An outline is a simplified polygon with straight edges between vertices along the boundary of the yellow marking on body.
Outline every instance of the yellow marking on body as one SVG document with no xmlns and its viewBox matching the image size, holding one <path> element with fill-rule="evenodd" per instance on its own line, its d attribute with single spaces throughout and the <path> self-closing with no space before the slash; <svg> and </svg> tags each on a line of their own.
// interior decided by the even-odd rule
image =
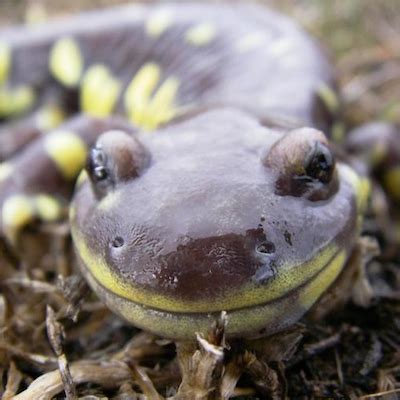
<svg viewBox="0 0 400 400">
<path fill-rule="evenodd" d="M 378 166 L 381 162 L 385 160 L 387 153 L 387 148 L 386 144 L 381 142 L 378 142 L 372 146 L 369 162 L 371 166 Z"/>
<path fill-rule="evenodd" d="M 34 218 L 35 214 L 33 205 L 31 199 L 26 196 L 22 195 L 12 195 L 5 200 L 3 204 L 2 211 L 2 216 L 3 230 L 6 236 L 10 242 L 15 244 L 18 234 L 22 229 L 25 226 L 31 222 Z"/>
<path fill-rule="evenodd" d="M 336 121 L 333 125 L 331 130 L 331 134 L 332 140 L 336 143 L 343 143 L 345 136 L 346 130 L 344 125 L 343 122 L 339 121 Z"/>
<path fill-rule="evenodd" d="M 189 44 L 196 46 L 203 46 L 208 44 L 215 38 L 217 31 L 215 25 L 211 23 L 205 22 L 197 25 L 187 30 L 185 34 L 185 41 Z"/>
<path fill-rule="evenodd" d="M 222 309 L 231 310 L 263 304 L 285 296 L 285 295 L 311 279 L 334 257 L 338 250 L 335 245 L 331 245 L 316 255 L 310 260 L 301 265 L 282 266 L 277 274 L 270 282 L 260 285 L 250 282 L 241 289 L 235 289 L 220 298 L 214 298 L 190 301 L 166 296 L 154 292 L 150 292 L 134 285 L 134 281 L 127 281 L 122 278 L 109 267 L 104 259 L 91 251 L 76 227 L 72 223 L 72 233 L 77 251 L 88 270 L 103 287 L 119 296 L 143 305 L 175 312 L 212 312 Z M 115 204 L 113 200 L 109 200 L 111 205 Z"/>
<path fill-rule="evenodd" d="M 66 116 L 63 110 L 59 107 L 55 105 L 49 105 L 42 108 L 38 113 L 36 117 L 37 124 L 38 128 L 45 132 L 56 128 L 64 121 Z"/>
<path fill-rule="evenodd" d="M 121 83 L 105 65 L 97 64 L 90 67 L 86 72 L 83 78 L 81 86 L 80 99 L 81 107 L 83 111 L 90 115 L 98 117 L 104 117 L 108 116 L 113 112 L 121 91 Z"/>
<path fill-rule="evenodd" d="M 334 268 L 341 270 L 341 254 L 328 265 L 330 276 L 317 276 L 315 281 L 313 280 L 307 283 L 296 292 L 280 298 L 273 302 L 250 308 L 244 308 L 227 312 L 227 325 L 226 334 L 231 335 L 245 335 L 247 332 L 253 334 L 262 328 L 266 328 L 271 333 L 277 328 L 291 325 L 299 319 L 318 298 L 320 294 L 317 288 L 324 284 L 329 283 L 330 278 L 334 280 Z M 193 340 L 194 332 L 208 333 L 210 325 L 220 316 L 220 309 L 214 314 L 207 312 L 199 314 L 174 313 L 163 309 L 153 309 L 117 296 L 105 289 L 88 271 L 84 271 L 86 278 L 93 289 L 111 309 L 139 327 L 149 331 L 176 339 L 186 339 Z M 304 307 L 298 299 L 298 292 L 304 304 Z M 312 293 L 308 294 L 308 287 Z"/>
<path fill-rule="evenodd" d="M 71 221 L 75 220 L 76 216 L 76 208 L 74 204 L 70 204 L 68 212 L 68 216 L 70 221 Z"/>
<path fill-rule="evenodd" d="M 318 87 L 317 89 L 317 93 L 320 98 L 323 102 L 324 104 L 331 113 L 335 113 L 339 110 L 340 104 L 338 97 L 334 90 L 326 84 L 325 83 L 321 83 Z"/>
<path fill-rule="evenodd" d="M 400 166 L 393 167 L 395 168 L 390 169 L 386 172 L 385 173 L 383 179 L 385 189 L 388 191 L 389 195 L 395 198 L 396 200 L 400 200 Z"/>
<path fill-rule="evenodd" d="M 87 181 L 88 177 L 87 171 L 85 169 L 81 171 L 78 177 L 76 182 L 75 187 L 78 188 L 85 182 Z"/>
<path fill-rule="evenodd" d="M 245 35 L 238 40 L 237 41 L 235 45 L 236 50 L 240 53 L 243 53 L 254 50 L 260 47 L 266 43 L 266 37 L 264 32 L 257 31 L 259 32 L 253 32 Z"/>
<path fill-rule="evenodd" d="M 138 71 L 127 88 L 124 97 L 124 103 L 130 120 L 140 126 L 147 106 L 149 105 L 150 98 L 160 79 L 161 71 L 159 66 L 154 63 L 147 63 Z"/>
<path fill-rule="evenodd" d="M 11 50 L 10 48 L 6 43 L 0 42 L 0 85 L 7 81 L 11 68 L 11 60 L 12 62 Z"/>
<path fill-rule="evenodd" d="M 6 179 L 10 176 L 13 170 L 11 163 L 7 162 L 2 162 L 4 163 L 0 163 L 0 183 Z"/>
<path fill-rule="evenodd" d="M 138 71 L 127 88 L 124 97 L 124 104 L 129 118 L 134 124 L 147 130 L 151 130 L 175 116 L 176 112 L 176 106 L 175 101 L 180 83 L 176 77 L 170 77 L 163 82 L 156 92 L 155 90 L 161 78 L 161 69 L 156 63 L 147 63 Z"/>
<path fill-rule="evenodd" d="M 51 49 L 49 61 L 49 67 L 52 74 L 60 83 L 67 87 L 74 87 L 78 85 L 83 71 L 84 61 L 79 46 L 75 40 L 69 37 L 65 37 L 57 41 Z"/>
<path fill-rule="evenodd" d="M 44 143 L 44 146 L 48 154 L 57 166 L 61 174 L 68 180 L 73 180 L 78 174 L 84 165 L 87 153 L 87 147 L 83 140 L 79 136 L 72 132 L 68 131 L 59 131 L 46 136 Z"/>
<path fill-rule="evenodd" d="M 16 116 L 20 114 L 24 113 L 33 107 L 36 97 L 33 89 L 27 86 L 21 86 L 14 88 L 0 87 L 0 117 L 5 117 Z"/>
<path fill-rule="evenodd" d="M 179 87 L 179 80 L 174 77 L 170 77 L 161 85 L 151 100 L 146 113 L 146 117 L 143 121 L 143 128 L 150 130 L 157 128 L 159 125 L 168 121 L 174 117 L 176 113 L 176 106 L 175 101 Z"/>
<path fill-rule="evenodd" d="M 163 34 L 171 25 L 173 20 L 172 16 L 173 16 L 171 10 L 162 9 L 164 10 L 158 10 L 152 14 L 150 16 L 146 23 L 146 31 L 147 35 L 151 37 L 156 38 Z"/>
<path fill-rule="evenodd" d="M 364 213 L 369 198 L 371 186 L 368 179 L 357 174 L 350 166 L 344 164 L 340 164 L 339 171 L 343 178 L 352 185 L 356 198 L 357 208 L 359 213 Z"/>
<path fill-rule="evenodd" d="M 313 281 L 308 284 L 304 290 L 300 290 L 298 301 L 300 302 L 305 309 L 309 309 L 331 285 L 334 282 L 341 272 L 346 260 L 346 254 L 344 250 L 338 253 L 329 264 Z"/>
<path fill-rule="evenodd" d="M 119 191 L 110 191 L 106 196 L 102 198 L 98 205 L 98 209 L 105 211 L 112 209 L 116 204 L 120 198 L 121 196 L 121 192 Z"/>
<path fill-rule="evenodd" d="M 52 222 L 57 220 L 61 218 L 62 214 L 62 207 L 57 199 L 47 194 L 40 194 L 33 197 L 33 202 L 36 212 L 37 216 L 43 221 L 48 222 Z"/>
</svg>

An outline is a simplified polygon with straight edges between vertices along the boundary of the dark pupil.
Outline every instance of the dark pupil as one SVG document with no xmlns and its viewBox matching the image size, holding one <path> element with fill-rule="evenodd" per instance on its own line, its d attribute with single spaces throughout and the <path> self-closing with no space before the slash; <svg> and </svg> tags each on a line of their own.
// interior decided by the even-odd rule
<svg viewBox="0 0 400 400">
<path fill-rule="evenodd" d="M 93 148 L 91 151 L 89 161 L 89 170 L 95 180 L 100 181 L 105 179 L 108 177 L 108 173 L 105 165 L 106 163 L 106 156 L 103 150 L 98 148 Z"/>
<path fill-rule="evenodd" d="M 314 179 L 317 179 L 324 183 L 328 183 L 332 175 L 334 162 L 333 157 L 329 150 L 325 146 L 319 145 L 314 151 L 308 164 L 306 168 L 306 175 Z"/>
<path fill-rule="evenodd" d="M 107 178 L 107 172 L 105 168 L 106 167 L 100 166 L 99 167 L 95 167 L 94 172 L 94 176 L 95 176 L 97 180 L 102 180 Z"/>
</svg>

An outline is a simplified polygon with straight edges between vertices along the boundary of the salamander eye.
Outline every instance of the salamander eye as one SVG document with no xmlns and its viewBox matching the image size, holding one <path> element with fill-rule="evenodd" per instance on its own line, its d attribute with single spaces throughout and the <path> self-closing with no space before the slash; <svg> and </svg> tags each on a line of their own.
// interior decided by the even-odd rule
<svg viewBox="0 0 400 400">
<path fill-rule="evenodd" d="M 262 160 L 263 164 L 276 172 L 275 193 L 282 196 L 304 197 L 312 201 L 325 200 L 334 194 L 338 188 L 338 181 L 334 156 L 330 148 L 327 140 L 324 134 L 314 129 L 303 128 L 288 132 L 281 139 L 276 142 Z"/>
<path fill-rule="evenodd" d="M 92 180 L 97 182 L 106 180 L 109 176 L 109 173 L 107 169 L 106 163 L 107 157 L 103 149 L 98 147 L 91 148 L 87 162 L 87 169 L 90 175 Z"/>
<path fill-rule="evenodd" d="M 323 183 L 327 184 L 332 178 L 334 172 L 335 166 L 334 156 L 330 150 L 327 146 L 320 142 L 316 142 L 315 146 L 307 159 L 305 165 L 305 169 L 306 175 L 312 179 L 317 180 Z"/>
<path fill-rule="evenodd" d="M 112 190 L 121 182 L 138 177 L 147 166 L 149 164 L 150 156 L 146 148 L 135 138 L 121 131 L 110 131 L 103 134 L 98 140 L 95 146 L 90 151 L 86 166 L 86 169 L 90 178 L 94 192 L 98 198 L 104 197 L 108 192 Z"/>
</svg>

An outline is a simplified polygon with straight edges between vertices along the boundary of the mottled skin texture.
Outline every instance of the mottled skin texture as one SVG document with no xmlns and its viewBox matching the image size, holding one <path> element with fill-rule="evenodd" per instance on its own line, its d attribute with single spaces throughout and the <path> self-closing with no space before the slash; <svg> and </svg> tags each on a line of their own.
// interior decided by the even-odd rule
<svg viewBox="0 0 400 400">
<path fill-rule="evenodd" d="M 39 192 L 67 198 L 78 166 L 72 158 L 75 153 L 85 156 L 88 148 L 98 142 L 87 158 L 86 172 L 80 178 L 70 212 L 73 239 L 82 271 L 94 289 L 113 310 L 140 327 L 174 339 L 193 339 L 196 332 L 205 332 L 222 311 L 228 311 L 228 336 L 268 335 L 295 323 L 337 278 L 350 254 L 358 234 L 367 194 L 365 183 L 350 167 L 337 163 L 325 135 L 313 128 L 328 129 L 332 119 L 320 97 L 321 88 L 334 95 L 333 72 L 317 45 L 285 17 L 256 6 L 238 5 L 168 4 L 164 6 L 135 6 L 81 16 L 70 21 L 33 28 L 12 29 L 0 33 L 0 45 L 10 53 L 10 69 L 0 58 L 0 96 L 15 101 L 14 110 L 0 101 L 0 117 L 4 119 L 0 143 L 14 143 L 0 152 L 0 158 L 7 161 L 0 170 L 0 232 L 15 245 L 20 229 L 42 215 L 39 202 L 30 198 Z M 66 117 L 80 113 L 89 114 L 68 120 L 55 131 L 35 139 L 50 128 L 48 119 L 43 125 L 43 109 L 50 105 L 60 108 Z M 14 95 L 19 87 L 29 88 L 31 97 Z M 150 128 L 167 124 L 154 133 L 142 132 L 136 127 Z M 67 176 L 70 186 L 60 187 Z M 25 176 L 28 165 L 36 166 Z M 106 130 L 118 130 L 99 137 Z"/>
</svg>

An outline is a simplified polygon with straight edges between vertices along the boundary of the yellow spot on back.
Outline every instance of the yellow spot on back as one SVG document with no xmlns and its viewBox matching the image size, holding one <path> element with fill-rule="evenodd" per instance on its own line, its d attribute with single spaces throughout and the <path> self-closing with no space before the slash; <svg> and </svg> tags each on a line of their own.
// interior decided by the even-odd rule
<svg viewBox="0 0 400 400">
<path fill-rule="evenodd" d="M 250 51 L 258 48 L 263 45 L 266 41 L 266 37 L 264 33 L 262 32 L 254 32 L 247 34 L 241 38 L 237 41 L 235 46 L 238 52 L 242 53 Z"/>
<path fill-rule="evenodd" d="M 178 91 L 179 85 L 178 79 L 174 77 L 170 77 L 163 83 L 153 97 L 149 105 L 147 113 L 147 118 L 143 122 L 143 128 L 150 130 L 157 128 L 161 124 L 166 122 L 173 118 L 176 112 L 175 99 Z"/>
<path fill-rule="evenodd" d="M 121 91 L 121 82 L 113 76 L 111 72 L 105 65 L 98 64 L 90 67 L 84 75 L 81 87 L 80 100 L 82 110 L 90 115 L 100 117 L 105 117 L 111 114 L 115 106 Z"/>
<path fill-rule="evenodd" d="M 33 105 L 35 101 L 35 94 L 32 88 L 25 86 L 20 86 L 15 88 L 11 89 L 4 87 L 0 88 L 0 117 L 16 116 L 25 112 L 30 109 Z"/>
<path fill-rule="evenodd" d="M 400 200 L 400 166 L 391 169 L 386 172 L 384 176 L 384 185 L 386 190 L 388 191 L 389 195 L 393 196 L 396 200 Z"/>
<path fill-rule="evenodd" d="M 11 51 L 9 47 L 6 43 L 0 43 L 0 84 L 2 84 L 8 79 L 10 70 L 11 68 Z"/>
<path fill-rule="evenodd" d="M 163 34 L 169 27 L 172 23 L 172 12 L 169 10 L 163 9 L 165 10 L 159 10 L 152 14 L 148 20 L 146 24 L 146 31 L 147 35 L 151 37 L 156 38 Z"/>
<path fill-rule="evenodd" d="M 61 174 L 68 180 L 73 180 L 78 174 L 84 165 L 86 159 L 87 149 L 86 145 L 80 137 L 72 132 L 66 131 L 59 131 L 49 135 L 45 138 L 44 145 L 47 152 L 51 159 L 52 159 L 59 169 Z"/>
<path fill-rule="evenodd" d="M 203 46 L 209 43 L 215 38 L 216 34 L 216 28 L 213 24 L 205 22 L 207 23 L 202 23 L 191 28 L 186 31 L 185 38 L 186 42 L 192 45 L 197 46 Z"/>
<path fill-rule="evenodd" d="M 330 87 L 324 83 L 321 83 L 317 89 L 317 93 L 329 111 L 333 113 L 337 112 L 339 109 L 339 101 L 337 96 L 334 90 Z"/>
<path fill-rule="evenodd" d="M 175 77 L 171 77 L 166 80 L 154 94 L 154 92 L 160 80 L 161 74 L 161 70 L 159 66 L 154 63 L 147 63 L 138 71 L 127 88 L 124 97 L 124 102 L 127 113 L 130 120 L 137 125 L 146 129 L 154 129 L 161 123 L 165 122 L 171 118 L 175 112 L 175 107 L 174 102 L 178 91 L 179 83 Z"/>
<path fill-rule="evenodd" d="M 49 67 L 52 74 L 59 82 L 68 87 L 73 87 L 77 86 L 81 77 L 83 69 L 83 58 L 79 47 L 76 41 L 71 38 L 67 37 L 61 39 L 55 43 L 50 53 Z"/>
<path fill-rule="evenodd" d="M 49 105 L 42 108 L 38 113 L 36 118 L 37 124 L 40 130 L 47 131 L 56 128 L 63 122 L 65 118 L 65 114 L 61 108 L 57 106 L 53 105 Z"/>
<path fill-rule="evenodd" d="M 56 221 L 61 218 L 62 214 L 62 208 L 58 200 L 51 196 L 46 194 L 41 194 L 34 197 L 33 201 L 37 216 L 43 221 L 48 222 Z"/>
<path fill-rule="evenodd" d="M 159 81 L 161 73 L 159 66 L 154 63 L 147 63 L 138 71 L 127 88 L 125 93 L 124 100 L 125 107 L 131 120 L 139 125 L 141 125 L 143 115 L 148 104 L 151 96 Z"/>
<path fill-rule="evenodd" d="M 8 162 L 3 162 L 5 163 L 0 163 L 0 183 L 9 177 L 13 169 L 12 165 Z"/>
<path fill-rule="evenodd" d="M 33 205 L 31 201 L 27 196 L 21 195 L 14 195 L 7 198 L 4 203 L 2 209 L 2 215 L 3 229 L 6 237 L 13 243 L 16 241 L 18 234 L 21 229 L 32 221 L 34 217 L 34 209 Z"/>
</svg>

